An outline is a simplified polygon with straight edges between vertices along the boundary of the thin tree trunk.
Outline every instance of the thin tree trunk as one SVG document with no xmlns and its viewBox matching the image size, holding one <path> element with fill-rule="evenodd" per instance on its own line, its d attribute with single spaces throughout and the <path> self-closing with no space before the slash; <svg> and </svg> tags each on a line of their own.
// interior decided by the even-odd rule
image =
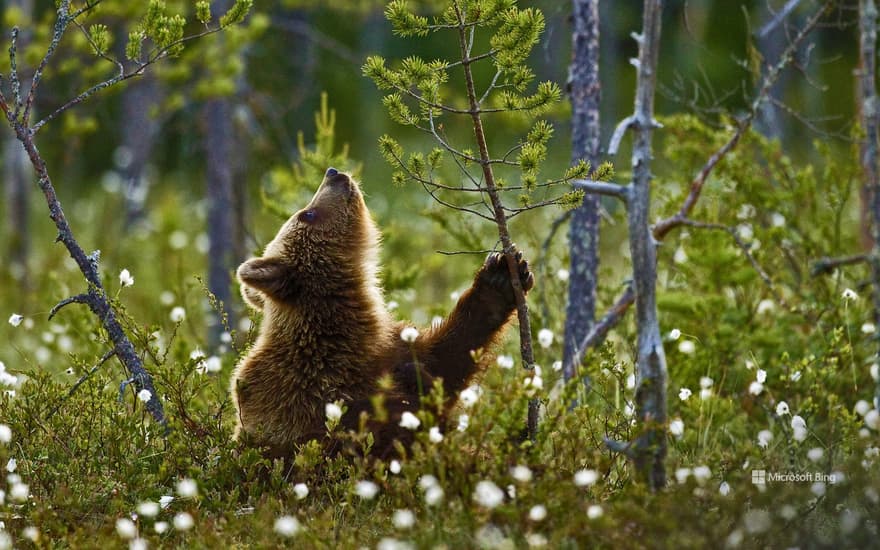
<svg viewBox="0 0 880 550">
<path fill-rule="evenodd" d="M 144 217 L 144 207 L 150 184 L 143 175 L 151 154 L 161 125 L 150 113 L 150 109 L 158 104 L 162 88 L 152 75 L 146 75 L 141 79 L 130 83 L 122 98 L 122 108 L 123 112 L 121 138 L 124 158 L 119 166 L 125 190 L 126 220 L 127 225 L 137 222 Z"/>
<path fill-rule="evenodd" d="M 572 164 L 585 159 L 595 168 L 599 162 L 600 148 L 600 99 L 601 91 L 599 75 L 599 0 L 573 0 L 573 51 L 568 84 L 572 107 Z M 592 330 L 595 319 L 599 234 L 599 221 L 600 196 L 596 194 L 586 194 L 582 205 L 573 212 L 569 228 L 570 272 L 563 352 L 564 377 L 568 381 L 576 376 L 578 365 L 571 361 L 576 354 L 580 341 Z M 585 383 L 589 380 L 584 376 Z"/>
<path fill-rule="evenodd" d="M 626 452 L 633 460 L 639 477 L 647 482 L 652 491 L 660 490 L 666 483 L 665 459 L 667 450 L 666 433 L 667 409 L 666 391 L 667 385 L 667 372 L 665 355 L 661 338 L 656 303 L 656 245 L 649 222 L 651 181 L 650 163 L 652 156 L 651 137 L 654 124 L 653 104 L 655 92 L 661 28 L 662 0 L 645 0 L 642 32 L 638 37 L 639 53 L 634 114 L 627 123 L 635 132 L 632 156 L 633 178 L 628 198 L 628 227 L 632 263 L 638 337 L 637 350 L 635 405 L 640 433 L 630 445 L 608 441 L 612 449 Z"/>
<path fill-rule="evenodd" d="M 872 274 L 874 310 L 875 323 L 880 325 L 880 172 L 878 172 L 878 134 L 880 134 L 880 117 L 876 84 L 876 52 L 878 12 L 874 0 L 860 0 L 859 6 L 860 46 L 860 62 L 861 68 L 859 81 L 861 121 L 865 134 L 860 147 L 860 157 L 864 179 L 862 197 L 868 199 L 869 205 L 872 248 L 869 256 Z M 874 407 L 880 409 L 880 380 L 877 380 L 875 390 Z"/>
<path fill-rule="evenodd" d="M 7 226 L 9 245 L 9 270 L 14 279 L 25 288 L 29 285 L 28 268 L 28 260 L 30 255 L 29 200 L 33 172 L 27 168 L 28 157 L 14 136 L 10 136 L 3 146 L 4 180 Z M 33 12 L 33 0 L 11 0 L 8 6 L 18 10 L 24 20 L 31 19 Z M 18 47 L 24 50 L 29 42 L 29 32 L 23 32 L 19 35 Z M 20 74 L 23 90 L 29 87 L 30 78 Z"/>
</svg>

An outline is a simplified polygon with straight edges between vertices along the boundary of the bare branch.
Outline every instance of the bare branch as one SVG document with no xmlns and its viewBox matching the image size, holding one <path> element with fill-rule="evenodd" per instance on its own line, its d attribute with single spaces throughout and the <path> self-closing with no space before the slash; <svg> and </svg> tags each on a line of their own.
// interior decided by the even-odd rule
<svg viewBox="0 0 880 550">
<path fill-rule="evenodd" d="M 599 181 L 578 179 L 570 181 L 573 188 L 583 190 L 588 193 L 615 197 L 627 203 L 630 192 L 630 187 Z"/>
<path fill-rule="evenodd" d="M 48 320 L 50 320 L 64 307 L 68 305 L 73 303 L 82 304 L 88 304 L 89 296 L 88 294 L 79 294 L 74 296 L 67 298 L 63 300 L 54 306 L 50 311 L 48 316 Z"/>
<path fill-rule="evenodd" d="M 773 19 L 765 24 L 758 32 L 758 38 L 765 38 L 776 29 L 793 10 L 797 7 L 801 0 L 788 0 L 781 10 L 775 15 Z"/>
<path fill-rule="evenodd" d="M 615 156 L 617 153 L 621 142 L 627 130 L 632 127 L 635 122 L 635 117 L 631 115 L 622 120 L 616 127 L 609 142 L 608 151 L 609 156 Z"/>
<path fill-rule="evenodd" d="M 78 379 L 70 389 L 66 395 L 54 408 L 48 412 L 44 420 L 48 420 L 58 412 L 64 403 L 68 401 L 82 384 L 86 381 L 108 360 L 116 354 L 115 348 L 107 351 L 92 368 Z"/>
<path fill-rule="evenodd" d="M 581 341 L 570 362 L 562 365 L 567 379 L 575 377 L 577 368 L 581 363 L 587 350 L 596 346 L 604 340 L 608 333 L 621 319 L 635 299 L 635 292 L 632 282 L 629 282 L 625 290 L 605 314 L 601 320 L 594 324 L 590 331 Z"/>
</svg>

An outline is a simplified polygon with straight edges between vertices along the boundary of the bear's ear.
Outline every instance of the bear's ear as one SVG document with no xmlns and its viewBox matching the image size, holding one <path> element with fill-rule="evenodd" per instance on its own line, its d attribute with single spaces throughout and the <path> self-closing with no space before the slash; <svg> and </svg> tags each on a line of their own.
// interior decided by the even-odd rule
<svg viewBox="0 0 880 550">
<path fill-rule="evenodd" d="M 284 299 L 288 293 L 289 289 L 287 268 L 281 260 L 276 258 L 253 258 L 240 265 L 237 271 L 238 278 L 242 283 L 278 299 Z"/>
</svg>

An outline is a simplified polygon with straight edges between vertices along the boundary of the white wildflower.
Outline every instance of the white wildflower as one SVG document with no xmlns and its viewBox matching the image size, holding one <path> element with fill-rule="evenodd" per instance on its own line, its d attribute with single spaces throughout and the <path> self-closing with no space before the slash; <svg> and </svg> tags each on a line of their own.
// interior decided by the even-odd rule
<svg viewBox="0 0 880 550">
<path fill-rule="evenodd" d="M 685 429 L 684 422 L 679 417 L 670 421 L 669 427 L 669 431 L 674 437 L 679 438 L 683 437 L 684 427 Z"/>
<path fill-rule="evenodd" d="M 117 534 L 124 539 L 133 539 L 137 534 L 137 528 L 134 522 L 128 518 L 118 518 L 115 525 Z"/>
<path fill-rule="evenodd" d="M 31 542 L 36 543 L 39 541 L 40 535 L 39 530 L 34 526 L 28 526 L 22 530 L 22 536 L 26 539 L 30 540 Z"/>
<path fill-rule="evenodd" d="M 775 303 L 769 299 L 765 299 L 760 301 L 757 307 L 757 314 L 760 315 L 771 312 L 775 309 Z"/>
<path fill-rule="evenodd" d="M 786 401 L 780 401 L 776 407 L 776 414 L 779 416 L 787 415 L 790 414 L 790 410 L 789 406 Z"/>
<path fill-rule="evenodd" d="M 574 474 L 574 484 L 579 487 L 586 487 L 591 486 L 597 482 L 599 478 L 599 473 L 593 469 L 581 469 Z"/>
<path fill-rule="evenodd" d="M 547 546 L 548 542 L 547 537 L 540 533 L 529 533 L 526 537 L 526 541 L 530 549 L 531 548 L 539 548 Z"/>
<path fill-rule="evenodd" d="M 222 371 L 222 360 L 217 355 L 213 355 L 204 360 L 204 368 L 205 372 L 209 372 L 214 373 Z"/>
<path fill-rule="evenodd" d="M 160 497 L 159 502 L 161 508 L 164 509 L 168 507 L 174 499 L 174 497 L 170 495 L 163 495 L 165 496 Z"/>
<path fill-rule="evenodd" d="M 387 302 L 386 307 L 388 311 L 392 311 L 396 310 L 399 306 L 398 302 L 394 300 L 391 300 Z"/>
<path fill-rule="evenodd" d="M 688 388 L 681 388 L 678 395 L 681 401 L 685 401 L 692 395 L 692 391 Z"/>
<path fill-rule="evenodd" d="M 536 522 L 541 521 L 546 518 L 547 514 L 547 508 L 543 505 L 536 505 L 531 507 L 529 511 L 529 519 Z"/>
<path fill-rule="evenodd" d="M 876 409 L 872 409 L 865 415 L 864 420 L 866 425 L 871 429 L 876 431 L 880 431 L 880 412 Z"/>
<path fill-rule="evenodd" d="M 11 442 L 12 438 L 12 430 L 8 425 L 4 424 L 0 424 L 0 443 L 6 444 Z"/>
<path fill-rule="evenodd" d="M 439 427 L 434 426 L 429 429 L 429 440 L 433 443 L 440 443 L 445 438 L 441 432 Z"/>
<path fill-rule="evenodd" d="M 676 328 L 675 328 L 670 331 L 668 336 L 669 340 L 674 341 L 678 340 L 681 336 L 681 334 L 682 334 L 680 330 Z"/>
<path fill-rule="evenodd" d="M 772 519 L 770 515 L 766 510 L 756 509 L 751 509 L 744 514 L 743 521 L 746 531 L 751 534 L 757 534 L 767 531 L 772 525 Z"/>
<path fill-rule="evenodd" d="M 794 415 L 791 421 L 791 427 L 794 429 L 799 428 L 806 429 L 806 423 L 804 419 L 798 415 Z"/>
<path fill-rule="evenodd" d="M 826 492 L 826 484 L 821 481 L 817 481 L 812 484 L 810 489 L 812 493 L 818 497 L 823 496 Z"/>
<path fill-rule="evenodd" d="M 748 390 L 750 394 L 755 395 L 759 395 L 763 392 L 764 386 L 760 383 L 754 380 L 750 385 Z"/>
<path fill-rule="evenodd" d="M 164 521 L 159 521 L 154 524 L 154 529 L 156 533 L 160 535 L 168 531 L 169 526 L 168 522 Z"/>
<path fill-rule="evenodd" d="M 517 465 L 511 469 L 511 477 L 517 481 L 524 483 L 528 483 L 532 480 L 533 474 L 530 468 L 524 465 Z"/>
<path fill-rule="evenodd" d="M 368 480 L 361 480 L 356 483 L 355 488 L 355 493 L 361 498 L 367 500 L 371 500 L 377 495 L 379 488 L 377 484 Z"/>
<path fill-rule="evenodd" d="M 694 354 L 696 347 L 695 343 L 691 340 L 683 340 L 678 344 L 678 349 L 681 353 L 686 354 Z"/>
<path fill-rule="evenodd" d="M 744 241 L 751 241 L 754 236 L 754 231 L 752 225 L 747 223 L 737 225 L 736 231 L 740 238 Z"/>
<path fill-rule="evenodd" d="M 554 339 L 554 335 L 552 331 L 546 328 L 542 328 L 538 333 L 538 341 L 542 348 L 549 348 L 552 344 Z"/>
<path fill-rule="evenodd" d="M 424 500 L 426 505 L 430 506 L 434 506 L 439 504 L 443 500 L 444 496 L 444 492 L 442 488 L 437 485 L 435 485 L 428 488 L 425 492 Z"/>
<path fill-rule="evenodd" d="M 10 498 L 16 502 L 24 502 L 28 499 L 29 495 L 29 486 L 23 483 L 17 482 L 18 483 L 13 483 L 9 493 Z"/>
<path fill-rule="evenodd" d="M 158 514 L 160 509 L 160 505 L 156 502 L 152 501 L 145 501 L 138 504 L 137 509 L 138 514 L 147 517 L 154 517 Z"/>
<path fill-rule="evenodd" d="M 587 510 L 587 517 L 592 520 L 597 519 L 603 515 L 603 508 L 599 505 L 595 504 L 589 506 Z"/>
<path fill-rule="evenodd" d="M 179 496 L 183 498 L 192 498 L 198 495 L 198 489 L 197 482 L 190 478 L 184 478 L 179 481 L 176 486 L 176 491 Z"/>
<path fill-rule="evenodd" d="M 854 410 L 858 415 L 863 417 L 871 410 L 871 406 L 867 401 L 863 400 L 859 400 L 855 405 Z"/>
<path fill-rule="evenodd" d="M 824 449 L 817 447 L 816 448 L 812 448 L 807 452 L 807 456 L 809 460 L 813 462 L 817 462 L 823 458 L 824 454 Z"/>
<path fill-rule="evenodd" d="M 124 269 L 120 272 L 119 277 L 120 285 L 123 287 L 128 287 L 134 285 L 134 279 L 129 270 L 128 269 Z"/>
<path fill-rule="evenodd" d="M 557 360 L 552 363 L 551 368 L 552 370 L 557 372 L 562 370 L 563 364 L 561 360 Z"/>
<path fill-rule="evenodd" d="M 149 392 L 151 391 L 147 389 L 143 389 L 138 392 L 137 396 L 140 401 L 144 403 L 145 403 L 149 402 L 152 397 L 152 392 Z"/>
<path fill-rule="evenodd" d="M 8 322 L 14 327 L 18 327 L 21 323 L 24 318 L 22 315 L 15 313 L 9 317 Z"/>
<path fill-rule="evenodd" d="M 390 462 L 389 467 L 389 471 L 393 474 L 399 474 L 401 471 L 401 463 L 397 460 L 395 459 Z"/>
<path fill-rule="evenodd" d="M 675 470 L 674 475 L 676 479 L 679 484 L 684 484 L 691 475 L 693 471 L 689 468 L 684 467 L 680 467 Z"/>
<path fill-rule="evenodd" d="M 194 523 L 193 517 L 187 512 L 180 512 L 174 516 L 173 521 L 174 528 L 180 531 L 186 531 L 193 527 Z"/>
<path fill-rule="evenodd" d="M 170 311 L 169 317 L 172 322 L 179 323 L 185 320 L 186 316 L 186 312 L 184 308 L 180 306 L 176 306 Z"/>
<path fill-rule="evenodd" d="M 459 415 L 458 420 L 457 430 L 463 432 L 468 428 L 469 424 L 469 415 L 463 413 Z"/>
<path fill-rule="evenodd" d="M 399 425 L 404 428 L 412 430 L 416 430 L 420 426 L 421 422 L 414 414 L 408 411 L 404 411 L 402 415 Z"/>
<path fill-rule="evenodd" d="M 768 430 L 761 430 L 758 434 L 758 445 L 763 448 L 767 448 L 770 442 L 774 437 L 772 432 Z"/>
<path fill-rule="evenodd" d="M 309 494 L 309 490 L 308 486 L 304 483 L 300 482 L 301 483 L 297 483 L 293 486 L 293 490 L 296 497 L 299 500 L 305 499 Z"/>
<path fill-rule="evenodd" d="M 789 378 L 792 382 L 796 382 L 800 380 L 802 376 L 802 372 L 798 370 L 793 373 L 789 376 Z"/>
<path fill-rule="evenodd" d="M 842 293 L 842 298 L 847 301 L 850 300 L 857 299 L 858 297 L 857 293 L 853 290 L 849 288 L 846 288 Z"/>
<path fill-rule="evenodd" d="M 698 483 L 702 484 L 706 481 L 711 477 L 711 469 L 705 465 L 701 465 L 697 466 L 693 469 L 693 476 Z"/>
<path fill-rule="evenodd" d="M 679 246 L 674 253 L 673 259 L 674 263 L 679 264 L 685 264 L 688 260 L 688 256 L 683 246 Z"/>
<path fill-rule="evenodd" d="M 700 387 L 706 389 L 706 388 L 710 388 L 714 385 L 714 380 L 708 376 L 704 376 L 700 378 Z"/>
<path fill-rule="evenodd" d="M 559 280 L 564 282 L 568 281 L 570 277 L 570 273 L 567 269 L 561 268 L 557 271 L 556 275 Z"/>
<path fill-rule="evenodd" d="M 406 327 L 401 331 L 400 336 L 403 341 L 409 343 L 415 342 L 419 335 L 419 331 L 414 327 Z"/>
<path fill-rule="evenodd" d="M 766 381 L 767 376 L 767 372 L 766 371 L 762 369 L 758 369 L 756 373 L 756 381 L 760 384 L 764 384 Z"/>
<path fill-rule="evenodd" d="M 731 491 L 731 488 L 728 482 L 724 481 L 719 485 L 719 489 L 718 490 L 720 495 L 725 496 L 729 495 Z"/>
<path fill-rule="evenodd" d="M 627 389 L 633 389 L 635 386 L 635 375 L 634 373 L 629 375 L 628 376 L 626 380 L 626 385 Z"/>
<path fill-rule="evenodd" d="M 419 478 L 419 486 L 422 490 L 426 490 L 434 486 L 438 486 L 438 481 L 436 477 L 430 474 L 425 474 Z"/>
<path fill-rule="evenodd" d="M 773 227 L 781 227 L 785 225 L 786 221 L 785 216 L 777 212 L 773 212 L 771 215 L 771 223 Z"/>
<path fill-rule="evenodd" d="M 874 381 L 880 381 L 880 364 L 876 363 L 875 363 L 870 366 L 870 374 Z"/>
<path fill-rule="evenodd" d="M 738 220 L 746 220 L 751 218 L 755 216 L 756 210 L 754 206 L 750 204 L 746 203 L 741 205 L 738 211 L 736 216 Z"/>
<path fill-rule="evenodd" d="M 297 518 L 290 515 L 284 515 L 276 519 L 274 523 L 274 531 L 279 535 L 283 537 L 291 537 L 297 534 L 301 530 L 301 525 Z"/>
<path fill-rule="evenodd" d="M 512 356 L 508 355 L 499 355 L 496 361 L 499 366 L 504 369 L 510 369 L 514 367 L 514 360 Z"/>
<path fill-rule="evenodd" d="M 480 387 L 476 385 L 471 385 L 460 392 L 460 400 L 463 405 L 467 408 L 469 408 L 477 402 L 482 392 Z"/>
<path fill-rule="evenodd" d="M 332 423 L 338 422 L 343 414 L 341 407 L 336 402 L 325 403 L 325 413 L 326 419 Z"/>
<path fill-rule="evenodd" d="M 872 334 L 876 332 L 876 328 L 875 324 L 870 322 L 866 322 L 861 325 L 861 332 L 865 334 Z"/>
<path fill-rule="evenodd" d="M 14 472 L 17 468 L 17 461 L 14 457 L 10 457 L 6 465 L 6 471 L 10 473 Z"/>
<path fill-rule="evenodd" d="M 502 503 L 504 499 L 504 493 L 495 483 L 489 480 L 482 480 L 476 485 L 473 498 L 478 504 L 486 508 L 493 509 Z"/>
<path fill-rule="evenodd" d="M 415 524 L 416 518 L 414 513 L 408 509 L 399 509 L 394 511 L 392 518 L 392 521 L 395 527 L 399 529 L 409 529 Z"/>
<path fill-rule="evenodd" d="M 711 388 L 702 388 L 700 391 L 700 396 L 701 400 L 706 400 L 711 398 L 713 394 L 713 392 Z"/>
</svg>

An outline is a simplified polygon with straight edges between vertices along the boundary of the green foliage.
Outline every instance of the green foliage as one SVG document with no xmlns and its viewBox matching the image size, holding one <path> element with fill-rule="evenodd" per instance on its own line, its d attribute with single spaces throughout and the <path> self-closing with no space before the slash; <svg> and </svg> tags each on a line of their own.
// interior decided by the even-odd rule
<svg viewBox="0 0 880 550">
<path fill-rule="evenodd" d="M 235 0 L 233 5 L 220 19 L 220 26 L 225 27 L 239 23 L 243 21 L 252 7 L 253 5 L 253 0 Z"/>
</svg>

